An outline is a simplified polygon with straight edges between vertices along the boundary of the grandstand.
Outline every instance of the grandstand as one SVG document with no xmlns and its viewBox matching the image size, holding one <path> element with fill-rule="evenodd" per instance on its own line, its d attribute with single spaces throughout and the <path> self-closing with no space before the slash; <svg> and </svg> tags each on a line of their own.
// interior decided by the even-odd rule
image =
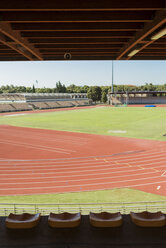
<svg viewBox="0 0 166 248">
<path fill-rule="evenodd" d="M 144 104 L 166 104 L 166 92 L 164 91 L 132 91 L 130 92 L 120 92 L 110 93 L 107 95 L 108 103 L 112 105 L 123 104 Z"/>
<path fill-rule="evenodd" d="M 37 94 L 39 93 L 30 94 L 32 93 L 22 94 L 23 93 L 17 94 L 13 93 L 9 94 L 0 94 L 0 112 L 24 111 L 40 109 L 40 110 L 45 109 L 63 108 L 65 107 L 86 106 L 90 105 L 90 101 L 85 93 L 78 93 L 80 94 L 75 93 L 71 94 L 63 93 L 55 93 L 53 94 L 43 93 Z"/>
</svg>

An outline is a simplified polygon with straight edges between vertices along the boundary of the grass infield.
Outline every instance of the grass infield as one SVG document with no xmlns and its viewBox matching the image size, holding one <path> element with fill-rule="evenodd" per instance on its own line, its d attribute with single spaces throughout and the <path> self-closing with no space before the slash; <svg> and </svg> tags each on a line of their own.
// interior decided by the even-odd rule
<svg viewBox="0 0 166 248">
<path fill-rule="evenodd" d="M 119 108 L 103 107 L 97 107 L 99 108 L 83 109 L 62 111 L 48 112 L 20 115 L 0 116 L 0 124 L 4 124 L 17 126 L 37 128 L 58 130 L 89 133 L 96 134 L 119 136 L 124 137 L 128 137 L 159 140 L 166 141 L 166 136 L 162 136 L 166 133 L 166 108 L 152 108 L 134 107 L 130 108 L 126 107 Z"/>
</svg>

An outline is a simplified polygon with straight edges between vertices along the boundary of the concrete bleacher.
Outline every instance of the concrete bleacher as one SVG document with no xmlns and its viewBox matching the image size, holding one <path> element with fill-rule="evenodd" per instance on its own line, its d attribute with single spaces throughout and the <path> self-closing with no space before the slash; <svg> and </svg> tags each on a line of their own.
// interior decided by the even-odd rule
<svg viewBox="0 0 166 248">
<path fill-rule="evenodd" d="M 33 109 L 32 106 L 31 106 L 27 103 L 12 103 L 11 105 L 14 107 L 15 111 L 23 111 L 32 110 Z"/>
<path fill-rule="evenodd" d="M 59 93 L 43 94 L 45 93 L 37 94 L 28 94 L 30 93 L 24 94 L 13 94 L 15 93 L 9 94 L 10 93 L 6 94 L 0 94 L 0 104 L 1 104 L 0 108 L 0 112 L 20 111 L 29 110 L 33 110 L 40 109 L 38 110 L 47 109 L 61 108 L 68 107 L 82 106 L 86 106 L 90 105 L 90 100 L 88 99 L 87 98 L 86 94 L 77 94 L 75 93 L 71 94 L 63 93 Z"/>
<path fill-rule="evenodd" d="M 50 108 L 48 104 L 45 102 L 34 102 L 30 103 L 32 102 L 28 103 L 34 108 L 32 109 L 49 109 Z"/>
<path fill-rule="evenodd" d="M 130 105 L 131 104 L 166 104 L 166 97 L 162 96 L 158 97 L 152 97 L 148 96 L 150 97 L 129 97 L 128 101 Z"/>
<path fill-rule="evenodd" d="M 15 111 L 15 108 L 10 104 L 4 104 L 6 103 L 2 104 L 4 103 L 0 104 L 0 112 L 8 112 Z"/>
<path fill-rule="evenodd" d="M 52 102 L 50 101 L 51 102 L 46 102 L 50 109 L 51 108 L 60 108 L 61 107 L 61 103 L 60 105 L 59 101 Z"/>
<path fill-rule="evenodd" d="M 58 105 L 59 103 L 61 107 L 71 107 L 75 106 L 72 101 L 58 101 Z"/>
<path fill-rule="evenodd" d="M 15 102 L 20 101 L 25 101 L 25 98 L 23 94 L 8 93 L 2 93 L 4 94 L 0 94 L 0 102 L 12 102 L 17 101 Z"/>
</svg>

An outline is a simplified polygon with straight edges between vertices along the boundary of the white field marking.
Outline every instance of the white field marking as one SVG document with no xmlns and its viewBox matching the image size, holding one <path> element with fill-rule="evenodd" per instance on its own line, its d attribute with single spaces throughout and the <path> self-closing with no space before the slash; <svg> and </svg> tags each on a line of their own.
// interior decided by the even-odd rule
<svg viewBox="0 0 166 248">
<path fill-rule="evenodd" d="M 143 165 L 147 162 L 152 161 L 156 161 L 157 160 L 158 162 L 159 158 L 154 158 L 150 159 L 144 159 L 139 161 L 138 159 L 138 162 L 135 158 L 135 161 L 132 161 L 127 164 L 131 164 L 129 165 L 140 163 L 138 164 Z M 166 158 L 164 157 L 161 158 L 160 156 L 160 160 L 162 160 L 166 161 Z"/>
<path fill-rule="evenodd" d="M 135 162 L 136 158 L 138 160 L 144 161 L 146 159 L 145 156 L 146 155 L 141 154 L 143 155 L 139 157 L 141 158 L 137 158 L 138 156 L 131 158 L 125 158 L 125 157 L 121 159 L 116 160 L 116 162 L 120 162 L 124 161 L 125 163 L 126 159 L 128 161 L 133 161 L 134 160 Z M 149 157 L 152 158 L 154 157 L 154 160 L 156 158 L 157 160 L 159 156 L 160 159 L 161 155 L 163 155 L 165 159 L 166 155 L 166 154 L 162 153 L 161 153 L 157 155 L 152 155 L 150 154 L 146 156 L 147 158 L 148 160 Z"/>
<path fill-rule="evenodd" d="M 57 175 L 57 172 L 54 176 L 52 173 L 37 173 L 37 176 L 31 177 L 30 179 L 50 178 L 54 178 L 69 177 L 71 178 L 71 175 L 67 175 L 72 173 L 73 172 L 71 172 L 61 175 Z M 115 172 L 110 172 L 110 174 L 116 174 L 124 172 L 134 172 L 141 171 L 144 169 L 136 169 L 138 170 L 133 170 L 125 171 L 127 170 Z M 93 173 L 89 173 L 89 171 L 87 175 L 88 175 L 92 176 L 90 175 L 107 174 L 108 176 L 108 172 L 103 172 Z M 14 179 L 15 179 L 19 180 L 20 178 L 16 177 L 19 175 L 17 174 L 1 174 L 4 175 L 9 175 L 14 176 L 12 175 L 17 175 L 17 176 L 13 178 L 14 177 L 7 178 L 11 180 Z M 29 175 L 32 175 L 32 173 L 25 173 L 21 175 L 27 176 L 26 175 L 28 176 L 26 177 L 21 177 L 22 180 L 23 179 L 29 179 Z M 52 174 L 52 176 L 50 177 L 45 177 L 46 174 Z M 72 176 L 84 176 L 86 175 L 75 174 Z M 1 181 L 6 180 L 8 180 L 5 177 L 0 179 Z M 41 175 L 45 175 L 42 177 L 43 176 L 38 176 L 39 174 Z M 127 174 L 127 176 L 131 176 L 129 175 Z"/>
<path fill-rule="evenodd" d="M 55 168 L 58 169 L 64 169 L 73 168 L 71 169 L 78 168 L 84 168 L 89 167 L 87 168 L 94 167 L 106 166 L 105 165 L 109 168 L 114 166 L 107 163 L 104 164 L 102 160 L 101 162 L 97 163 L 93 163 L 73 164 L 75 165 L 71 164 L 62 165 L 54 164 L 48 164 L 46 163 L 41 165 L 40 163 L 36 164 L 31 163 L 33 164 L 24 165 L 24 163 L 17 165 L 14 164 L 10 165 L 0 165 L 0 169 L 3 169 L 8 170 L 6 169 L 12 170 L 10 169 L 15 170 L 15 169 L 19 170 L 24 168 L 25 169 L 32 169 L 30 168 L 39 169 L 44 169 L 42 168 L 49 169 Z"/>
<path fill-rule="evenodd" d="M 72 142 L 72 141 L 77 143 L 81 141 L 81 142 L 86 143 L 91 139 L 87 138 L 79 137 L 74 137 L 71 135 L 67 135 L 55 133 L 52 134 L 48 133 L 48 134 L 40 132 L 35 133 L 33 132 L 28 128 L 27 127 L 27 131 L 21 130 L 21 126 L 19 130 L 14 130 L 14 134 L 13 131 L 13 130 L 6 128 L 2 127 L 0 131 L 2 130 L 3 131 L 7 131 L 7 132 L 11 137 L 11 135 L 13 136 L 17 136 L 17 138 L 19 133 L 19 136 L 22 135 L 22 137 L 28 136 L 29 137 L 31 135 L 35 135 L 34 138 L 37 137 L 43 139 L 44 137 L 48 139 L 49 138 L 50 138 L 49 136 L 51 136 L 51 139 L 52 141 L 52 135 L 56 138 L 58 137 L 60 139 L 64 138 L 66 142 L 66 140 L 68 140 Z M 52 130 L 53 132 L 57 130 Z M 58 132 L 62 132 L 64 131 L 60 131 Z"/>
<path fill-rule="evenodd" d="M 143 169 L 138 168 L 140 167 L 135 167 L 138 169 L 130 170 L 113 171 L 110 170 L 109 173 L 114 174 L 116 174 L 124 172 L 135 172 L 145 170 L 151 170 L 155 168 L 163 167 L 164 166 L 160 166 L 151 168 Z M 90 173 L 92 170 L 92 172 L 96 171 L 98 172 L 94 174 L 98 174 L 99 173 L 104 174 L 108 174 L 108 168 L 99 168 L 101 169 L 93 170 L 95 169 L 91 170 L 93 169 L 87 171 L 86 169 L 82 171 L 89 173 L 87 174 L 91 175 L 91 174 L 93 175 L 94 173 Z M 71 174 L 81 171 L 79 170 L 75 171 L 69 171 L 65 172 L 61 171 L 55 172 L 57 174 L 53 176 L 60 177 L 64 177 L 69 175 L 67 174 Z M 40 175 L 52 174 L 52 172 L 39 172 L 35 174 Z M 1 175 L 8 176 L 10 175 L 11 176 L 15 175 L 18 176 L 18 174 L 13 173 L 11 174 L 1 173 Z M 19 174 L 20 175 L 25 175 L 23 176 L 27 175 L 28 176 L 33 174 L 31 173 L 23 173 Z M 106 173 L 102 173 L 101 171 L 107 171 Z M 63 174 L 60 176 L 56 175 L 58 174 Z M 79 173 L 75 175 L 80 175 L 80 173 Z M 10 169 L 9 171 L 11 171 Z M 20 171 L 22 171 L 21 169 Z M 6 179 L 5 177 L 4 179 Z M 2 178 L 1 179 L 2 181 Z"/>
<path fill-rule="evenodd" d="M 61 150 L 67 152 L 76 152 L 70 149 L 67 149 L 56 147 L 55 148 L 53 147 L 44 146 L 36 144 L 37 147 L 51 148 L 53 151 L 54 149 Z M 31 144 L 27 143 L 19 142 L 15 142 L 16 144 L 20 144 L 23 145 L 21 144 L 26 145 L 33 145 L 30 143 Z M 8 142 L 15 143 L 11 140 L 5 140 L 3 141 L 0 142 Z"/>
<path fill-rule="evenodd" d="M 93 162 L 95 157 L 94 156 L 90 156 L 90 157 L 73 158 L 57 159 L 33 159 L 27 160 L 29 159 L 24 160 L 20 159 L 18 160 L 14 159 L 0 159 L 0 163 L 3 162 L 11 163 L 12 162 L 16 164 L 16 162 L 22 163 L 23 162 L 27 162 L 23 164 L 27 164 L 38 161 L 38 164 L 40 161 L 40 163 L 44 162 L 51 163 L 56 163 L 60 164 L 67 163 L 78 163 L 78 161 L 80 165 L 80 163 L 84 163 L 84 160 L 89 162 L 91 161 Z M 105 155 L 102 157 L 100 157 L 96 160 L 99 161 L 104 161 L 104 157 L 105 159 L 106 157 L 108 162 L 116 163 L 117 161 L 112 159 L 111 155 Z M 119 162 L 126 161 L 130 160 L 125 157 L 125 159 L 124 158 L 120 159 L 123 161 L 119 161 L 118 159 Z M 154 157 L 151 154 L 148 156 Z M 136 158 L 135 156 L 134 161 Z M 161 159 L 161 154 L 160 157 Z M 92 159 L 87 159 L 90 158 Z M 111 160 L 110 158 L 111 156 Z"/>
<path fill-rule="evenodd" d="M 91 157 L 91 159 L 98 158 L 97 160 L 104 160 L 102 159 L 107 158 L 108 161 L 110 157 L 112 160 L 109 161 L 116 161 L 117 157 L 118 156 L 114 156 L 114 154 L 112 154 L 110 155 L 93 156 L 83 157 L 67 158 L 65 158 L 61 159 L 63 158 L 43 159 L 8 159 L 4 160 L 3 158 L 3 160 L 1 159 L 0 161 L 7 162 L 24 162 L 22 161 L 26 162 L 39 161 L 47 161 L 47 162 L 51 161 L 55 161 L 55 163 L 65 163 L 69 161 L 72 161 L 72 159 L 74 163 L 77 160 L 82 160 L 82 161 L 86 159 L 90 159 Z M 125 158 L 126 161 L 127 157 L 131 158 L 129 157 L 132 155 L 134 154 L 132 154 L 129 156 L 125 155 L 125 157 L 119 158 L 119 160 L 123 160 Z M 137 156 L 141 156 L 143 156 L 141 155 L 145 153 L 143 152 L 139 155 L 137 153 Z M 156 153 L 163 154 L 163 152 L 165 152 L 164 150 L 162 153 L 160 152 L 156 152 Z M 154 154 L 153 150 L 151 150 L 150 155 L 151 155 L 153 151 L 153 155 Z M 136 155 L 135 156 L 136 158 Z"/>
<path fill-rule="evenodd" d="M 18 114 L 7 114 L 3 116 L 6 117 L 10 116 L 10 117 L 24 115 L 28 115 L 28 113 L 22 113 Z"/>
<path fill-rule="evenodd" d="M 157 190 L 159 190 L 161 187 L 162 186 L 157 186 Z"/>
<path fill-rule="evenodd" d="M 152 185 L 160 183 L 161 184 L 165 183 L 166 181 L 160 181 L 158 182 L 147 183 L 132 185 L 128 185 L 122 187 L 124 188 L 130 188 L 144 186 Z M 31 194 L 36 195 L 40 193 L 41 194 L 40 192 L 35 193 L 31 192 L 33 193 L 24 193 L 20 192 L 22 193 L 14 193 L 9 195 L 27 195 Z M 58 191 L 59 193 L 74 192 L 81 192 L 81 191 L 77 189 L 76 191 L 76 189 L 74 190 L 67 191 L 61 190 L 63 191 Z M 56 190 L 55 192 L 56 187 L 50 187 L 55 190 L 52 192 L 48 191 L 50 192 L 43 193 L 43 192 L 41 193 L 45 195 L 48 194 L 53 194 L 57 192 Z M 123 188 L 121 187 L 116 186 L 116 187 L 109 188 L 107 187 L 102 187 L 101 191 L 102 190 L 112 189 L 114 188 L 119 189 Z M 25 189 L 23 188 L 18 188 L 14 190 L 21 191 Z M 90 192 L 88 191 L 92 189 L 83 189 L 84 192 Z M 43 190 L 48 187 L 41 188 L 41 187 L 37 189 L 41 189 Z M 78 187 L 82 187 L 84 186 L 80 185 L 76 186 L 78 189 Z M 65 185 L 61 188 L 64 188 L 69 187 Z M 9 189 L 4 189 L 6 192 L 6 190 L 10 190 L 11 192 L 11 188 Z M 34 188 L 27 188 L 29 189 L 34 190 Z M 94 186 L 95 186 L 99 184 L 94 184 Z M 26 191 L 28 189 L 26 188 L 25 188 Z M 4 194 L 7 195 L 9 194 Z M 90 184 L 89 186 L 91 186 Z M 93 190 L 95 190 L 94 188 Z"/>
<path fill-rule="evenodd" d="M 61 153 L 66 154 L 70 154 L 70 152 L 65 152 L 58 149 L 60 148 L 55 148 L 43 146 L 36 146 L 24 143 L 18 143 L 17 141 L 17 143 L 5 141 L 0 141 L 0 143 L 4 144 L 8 144 L 11 145 L 24 147 L 33 148 L 41 150 L 45 150 L 51 152 Z M 74 150 L 73 152 L 75 152 Z"/>
<path fill-rule="evenodd" d="M 106 132 L 111 133 L 127 133 L 127 131 L 125 130 L 109 130 Z"/>
<path fill-rule="evenodd" d="M 53 167 L 56 167 L 53 169 L 62 169 L 66 168 L 67 170 L 69 168 L 73 169 L 75 167 L 81 169 L 79 168 L 84 168 L 88 166 L 88 168 L 93 167 L 106 167 L 115 169 L 122 168 L 127 165 L 127 166 L 132 164 L 130 163 L 117 163 L 119 164 L 111 163 L 107 163 L 103 161 L 96 161 L 89 163 L 82 163 L 72 164 L 74 163 L 68 164 L 62 164 L 64 165 L 58 164 L 52 164 L 52 165 L 45 163 L 41 165 L 40 163 L 34 164 L 33 163 L 26 165 L 23 164 L 25 163 L 22 163 L 16 166 L 16 164 L 9 164 L 1 166 L 0 164 L 0 168 L 3 169 L 10 168 L 14 170 L 14 169 L 18 169 L 18 171 L 21 165 L 21 169 L 26 168 L 26 169 L 35 168 L 39 168 L 43 169 L 45 166 L 48 170 L 50 166 L 52 170 Z M 147 163 L 143 163 L 143 164 L 144 167 L 155 164 L 160 164 L 164 162 L 162 161 L 156 161 L 158 162 Z M 138 167 L 141 165 L 143 165 L 140 163 L 133 163 L 135 164 L 130 167 Z M 166 165 L 166 164 L 163 164 L 163 166 Z"/>
<path fill-rule="evenodd" d="M 78 145 L 78 144 L 85 145 L 88 143 L 86 142 L 73 141 L 75 140 L 73 139 L 68 139 L 61 137 L 63 138 L 57 138 L 55 135 L 54 133 L 54 135 L 55 137 L 51 139 L 46 136 L 47 135 L 40 136 L 35 134 L 35 135 L 32 133 L 28 134 L 30 135 L 27 134 L 20 137 L 22 138 L 27 139 L 27 138 L 31 140 L 42 140 L 42 142 L 44 138 L 48 140 L 46 141 L 53 142 L 57 141 L 63 143 L 69 142 L 67 143 Z M 19 135 L 20 136 L 20 133 L 18 132 L 17 136 L 16 134 L 10 134 L 10 137 L 16 137 L 18 138 L 18 133 Z M 6 135 L 5 136 L 6 138 Z"/>
<path fill-rule="evenodd" d="M 166 176 L 166 171 L 164 171 L 161 176 Z"/>
<path fill-rule="evenodd" d="M 97 163 L 89 165 L 87 162 L 88 169 L 84 166 L 74 166 L 77 170 L 73 169 L 73 165 L 71 164 L 67 166 L 57 166 L 56 164 L 54 168 L 54 165 L 50 166 L 46 164 L 45 166 L 38 166 L 34 165 L 36 166 L 31 165 L 27 166 L 22 166 L 21 169 L 14 167 L 14 165 L 2 167 L 0 165 L 0 169 L 4 168 L 3 172 L 4 171 L 11 171 L 11 169 L 14 171 L 22 171 L 24 168 L 24 171 L 30 171 L 30 168 L 34 169 L 35 171 L 36 167 L 37 167 L 38 170 L 58 170 L 63 169 L 72 170 L 73 172 L 78 171 L 83 171 L 79 169 L 83 169 L 89 171 L 90 168 L 101 168 L 102 166 L 102 169 L 106 167 L 107 171 L 109 169 L 113 170 L 117 170 L 126 167 L 127 169 L 128 165 L 129 164 L 125 164 L 113 165 L 107 163 L 101 164 Z M 157 161 L 159 162 L 144 164 L 144 169 L 150 168 L 146 166 L 156 164 L 154 165 L 164 163 L 161 161 Z M 139 165 L 138 163 L 138 165 L 130 166 L 133 168 L 141 167 Z M 163 164 L 162 167 L 165 166 L 166 166 L 166 164 Z M 159 166 L 155 167 L 152 168 L 158 168 Z M 5 168 L 7 167 L 8 169 Z M 47 168 L 50 167 L 52 168 Z"/>
<path fill-rule="evenodd" d="M 77 185 L 68 185 L 56 186 L 58 185 L 52 186 L 37 187 L 23 188 L 6 188 L 4 189 L 0 188 L 0 191 L 13 190 L 24 190 L 24 189 L 26 190 L 31 189 L 35 190 L 36 189 L 41 189 L 39 190 L 54 188 L 54 189 L 61 188 L 66 188 L 70 187 L 68 188 L 75 187 L 82 187 L 93 186 L 107 184 L 107 185 L 120 183 L 122 182 L 122 183 L 126 182 L 133 181 L 133 180 L 127 180 L 128 181 L 123 181 L 109 182 L 101 182 L 93 183 L 89 183 L 82 185 L 83 184 Z M 165 183 L 166 181 L 165 179 L 165 181 L 161 181 L 149 183 L 140 184 L 136 184 L 124 186 L 122 186 L 123 188 L 126 187 L 133 187 L 145 185 L 156 184 L 161 183 Z M 158 178 L 160 177 L 154 177 L 152 178 L 146 178 L 139 179 L 138 180 L 142 180 L 146 179 L 144 180 Z M 137 180 L 137 179 L 134 180 L 135 181 Z"/>
<path fill-rule="evenodd" d="M 151 170 L 154 168 L 164 167 L 162 166 L 158 166 L 156 167 L 144 169 L 136 167 L 139 169 L 119 171 L 110 171 L 109 173 L 113 174 L 116 173 L 114 174 L 125 172 L 129 172 L 129 173 L 134 171 L 134 172 L 136 171 L 147 170 L 147 169 Z M 108 168 L 102 168 L 98 169 L 94 170 L 96 169 L 85 170 L 87 169 L 82 170 L 81 171 L 82 172 L 86 172 L 90 174 L 89 172 L 93 171 L 91 172 L 98 171 L 96 172 L 103 171 L 107 171 L 108 174 Z M 52 171 L 50 172 L 36 172 L 35 170 L 35 174 L 40 175 L 49 175 L 53 173 Z M 10 174 L 8 173 L 3 173 L 5 172 L 1 173 L 1 176 L 18 176 L 18 172 L 17 174 L 15 173 Z M 25 174 L 25 170 L 20 170 L 21 172 L 24 171 L 24 173 L 19 173 L 19 176 L 22 175 L 26 176 L 25 175 L 29 176 L 27 175 L 32 175 L 32 173 L 31 169 L 29 173 L 26 172 Z M 79 172 L 80 170 L 76 170 L 74 171 L 70 169 L 70 171 L 65 171 L 66 175 L 67 175 Z M 53 169 L 54 173 L 56 173 L 55 177 L 56 176 L 59 174 L 62 174 L 64 177 L 65 175 L 63 171 L 56 171 L 56 169 Z M 11 172 L 11 170 L 8 171 Z M 80 173 L 78 173 L 79 176 Z"/>
<path fill-rule="evenodd" d="M 110 177 L 111 176 L 101 177 L 90 178 L 86 179 L 88 178 L 80 179 L 71 179 L 67 180 L 55 181 L 56 177 L 57 178 L 56 176 L 52 177 L 49 177 L 49 179 L 53 178 L 53 181 L 45 181 L 42 179 L 46 179 L 45 177 L 39 178 L 43 180 L 44 181 L 35 182 L 37 181 L 32 181 L 30 177 L 26 179 L 31 180 L 30 182 L 10 182 L 12 181 L 6 182 L 0 182 L 0 185 L 7 185 L 5 184 L 9 185 L 26 184 L 30 184 L 34 183 L 32 184 L 44 183 L 42 184 L 47 183 L 51 183 L 53 182 L 58 184 L 59 183 L 66 183 L 66 181 L 71 182 L 80 182 L 96 180 L 111 179 L 126 177 L 136 176 L 140 176 L 141 178 L 137 178 L 136 180 L 141 180 L 142 178 L 141 176 L 144 175 L 149 174 L 147 175 L 152 174 L 157 174 L 157 172 L 148 172 L 144 173 L 129 175 L 118 176 Z M 136 179 L 128 179 L 130 180 L 125 180 L 127 181 L 134 180 Z M 155 178 L 153 177 L 148 177 L 148 179 Z M 75 175 L 78 176 L 80 175 Z M 115 180 L 114 183 L 116 182 Z M 19 181 L 19 179 L 17 180 Z M 123 182 L 122 180 L 121 182 Z M 10 179 L 11 181 L 11 178 Z"/>
<path fill-rule="evenodd" d="M 27 143 L 27 145 L 19 143 L 9 142 L 5 142 L 7 141 L 1 142 L 0 140 L 0 143 L 5 144 L 7 144 L 15 146 L 20 146 L 25 148 L 25 147 L 38 149 L 41 150 L 45 150 L 51 152 L 55 152 L 59 153 L 70 154 L 70 153 L 59 151 L 54 150 L 56 149 L 52 150 L 48 148 L 43 148 L 38 146 L 38 147 L 32 145 L 28 145 Z"/>
<path fill-rule="evenodd" d="M 94 160 L 86 162 L 79 161 L 75 161 L 71 163 L 71 161 L 67 161 L 66 164 L 59 162 L 60 163 L 48 162 L 44 162 L 46 161 L 35 163 L 25 163 L 21 162 L 19 163 L 9 164 L 10 160 L 7 164 L 1 164 L 0 162 L 0 168 L 12 168 L 13 170 L 13 166 L 19 167 L 24 165 L 24 169 L 26 166 L 27 168 L 36 167 L 43 168 L 41 167 L 47 166 L 47 168 L 57 166 L 61 168 L 73 167 L 77 167 L 81 168 L 81 165 L 87 166 L 96 165 L 102 166 L 109 165 L 107 166 L 112 167 L 116 166 L 117 169 L 118 167 L 118 165 L 123 165 L 123 166 L 127 164 L 127 165 L 137 166 L 142 165 L 143 162 L 143 166 L 150 165 L 154 164 L 154 163 L 158 164 L 163 162 L 162 160 L 164 159 L 165 162 L 165 158 L 162 158 L 160 156 L 160 161 L 155 162 L 151 163 L 146 163 L 149 161 L 153 161 L 157 159 L 155 159 L 147 160 L 131 162 L 129 163 L 118 163 L 118 164 L 114 162 L 112 163 L 107 160 L 107 164 L 105 161 L 101 160 L 94 161 Z"/>
</svg>

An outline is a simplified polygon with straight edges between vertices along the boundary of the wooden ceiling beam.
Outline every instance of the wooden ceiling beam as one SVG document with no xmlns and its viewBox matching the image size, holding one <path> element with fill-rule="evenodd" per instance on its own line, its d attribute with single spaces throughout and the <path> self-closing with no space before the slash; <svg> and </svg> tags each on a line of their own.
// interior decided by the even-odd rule
<svg viewBox="0 0 166 248">
<path fill-rule="evenodd" d="M 32 56 L 29 52 L 25 51 L 22 49 L 21 50 L 19 46 L 6 41 L 5 37 L 4 35 L 0 33 L 0 42 L 6 46 L 10 48 L 18 53 L 18 57 L 20 53 L 22 55 L 25 57 L 29 60 L 33 60 L 32 57 Z"/>
<path fill-rule="evenodd" d="M 99 53 L 108 53 L 106 52 L 111 53 L 117 53 L 119 50 L 118 49 L 108 50 L 107 51 L 103 49 L 92 49 L 94 50 L 89 49 L 85 49 L 80 51 L 79 49 L 76 49 L 69 51 L 73 54 L 77 54 L 81 53 L 79 54 L 88 53 L 94 53 L 92 54 Z M 56 55 L 54 54 L 64 54 L 65 52 L 65 50 L 59 50 L 51 51 L 51 52 L 48 50 L 43 50 L 43 55 L 47 54 L 51 55 L 52 54 Z"/>
<path fill-rule="evenodd" d="M 37 49 L 33 47 L 33 45 L 29 43 L 26 39 L 23 39 L 18 31 L 13 31 L 10 25 L 10 24 L 5 23 L 1 22 L 0 25 L 1 38 L 0 40 L 3 44 L 8 46 L 24 56 L 30 60 L 34 60 L 33 57 L 34 55 L 37 59 L 42 60 L 42 57 L 40 53 Z M 3 36 L 5 36 L 11 39 L 11 40 L 15 42 L 12 42 L 6 41 L 6 38 Z"/>
<path fill-rule="evenodd" d="M 114 52 L 116 53 L 120 50 L 118 49 L 112 49 L 96 48 L 93 49 L 87 48 L 82 49 L 78 48 L 74 48 L 70 49 L 71 54 L 72 53 L 75 52 L 79 53 L 80 52 L 91 52 L 95 53 L 100 52 L 104 52 L 108 51 L 109 52 Z M 59 52 L 64 54 L 66 51 L 67 50 L 62 48 L 60 49 L 40 49 L 42 52 L 43 55 L 45 53 L 54 54 Z"/>
<path fill-rule="evenodd" d="M 125 31 L 137 31 L 143 28 L 143 23 L 129 23 L 127 24 L 122 22 L 116 23 L 109 23 L 105 22 L 107 23 L 11 23 L 11 25 L 13 30 L 37 32 L 35 31 L 47 31 L 45 32 L 52 31 L 78 31 Z"/>
<path fill-rule="evenodd" d="M 0 54 L 14 54 L 19 55 L 17 51 L 15 50 L 7 49 L 9 50 L 0 50 Z M 22 55 L 22 54 L 21 53 L 21 55 Z"/>
<path fill-rule="evenodd" d="M 166 55 L 164 56 L 159 55 L 157 56 L 151 56 L 147 55 L 145 56 L 134 56 L 132 60 L 166 60 Z"/>
<path fill-rule="evenodd" d="M 38 38 L 36 39 L 43 38 L 58 38 L 62 39 L 69 38 L 106 38 L 106 37 L 111 38 L 130 38 L 134 36 L 134 32 L 100 32 L 95 31 L 97 32 L 21 32 L 21 36 L 27 38 L 31 39 L 32 38 Z"/>
<path fill-rule="evenodd" d="M 149 53 L 154 54 L 166 53 L 166 48 L 165 50 L 163 49 L 158 50 L 156 51 L 149 49 L 148 51 L 144 49 L 144 50 L 139 53 L 140 54 L 151 54 Z"/>
<path fill-rule="evenodd" d="M 0 61 L 28 61 L 28 59 L 26 57 L 22 56 L 23 57 L 19 56 L 12 56 L 14 57 L 11 56 L 7 57 L 9 56 L 4 57 L 6 56 L 2 56 L 1 58 L 0 56 Z"/>
<path fill-rule="evenodd" d="M 93 54 L 106 54 L 104 55 L 109 54 L 117 54 L 117 52 L 112 51 L 108 52 L 104 51 L 106 52 L 102 51 L 99 51 L 98 53 L 98 51 L 94 53 L 95 52 L 90 51 L 86 52 L 87 51 L 80 51 L 82 52 L 78 51 L 80 52 L 72 52 L 72 56 L 75 55 L 80 55 L 91 54 L 95 55 Z M 63 52 L 56 52 L 54 53 L 43 53 L 43 55 L 54 56 L 57 54 L 65 55 L 64 54 Z"/>
<path fill-rule="evenodd" d="M 154 56 L 166 56 L 166 53 L 147 53 L 141 52 L 136 56 L 140 57 L 138 56 L 151 56 L 149 57 Z"/>
<path fill-rule="evenodd" d="M 46 0 L 48 1 L 42 0 L 31 0 L 25 1 L 19 0 L 15 1 L 11 0 L 7 0 L 5 1 L 1 1 L 0 4 L 0 9 L 4 11 L 29 11 L 40 10 L 38 11 L 47 10 L 52 11 L 57 10 L 61 11 L 62 10 L 69 11 L 73 10 L 78 11 L 86 11 L 93 10 L 95 11 L 100 9 L 105 10 L 135 10 L 137 9 L 142 10 L 146 9 L 147 10 L 158 10 L 162 8 L 164 8 L 164 0 L 142 0 L 136 1 L 130 0 L 126 1 L 118 0 L 114 1 L 106 0 L 97 0 L 93 1 L 85 0 L 84 1 L 80 0 L 74 1 L 76 0 L 64 0 L 58 1 Z"/>
<path fill-rule="evenodd" d="M 161 49 L 166 49 L 166 48 L 165 44 L 156 44 L 154 43 L 152 44 L 147 47 L 145 47 L 147 48 L 143 50 L 154 49 L 152 50 Z"/>
<path fill-rule="evenodd" d="M 90 55 L 86 56 L 82 55 L 83 56 L 78 55 L 78 56 L 76 55 L 72 56 L 71 60 L 73 61 L 88 60 L 98 60 L 102 61 L 103 59 L 103 61 L 107 60 L 111 61 L 109 60 L 115 60 L 116 56 L 111 54 L 109 56 L 105 56 L 104 54 L 104 56 L 100 55 L 94 56 L 96 55 Z M 50 56 L 46 55 L 48 56 L 44 56 L 44 60 L 48 61 L 52 60 L 50 61 L 54 60 L 59 61 L 57 60 L 62 61 L 64 61 L 64 56 L 60 55 Z"/>
<path fill-rule="evenodd" d="M 42 48 L 47 48 L 52 49 L 50 48 L 59 49 L 63 48 L 66 49 L 71 49 L 80 48 L 84 49 L 85 48 L 89 48 L 93 49 L 95 48 L 99 48 L 103 47 L 105 49 L 112 49 L 117 48 L 115 49 L 119 49 L 123 46 L 120 44 L 103 44 L 105 45 L 99 44 L 85 44 L 87 45 L 81 44 L 67 44 L 69 45 L 57 44 L 44 45 L 40 44 L 42 45 L 36 45 L 34 46 L 41 49 Z"/>
<path fill-rule="evenodd" d="M 157 12 L 152 23 L 146 24 L 143 30 L 137 33 L 134 38 L 130 40 L 128 44 L 124 46 L 124 47 L 120 52 L 120 53 L 116 59 L 117 60 L 121 59 L 124 56 L 132 49 L 143 40 L 150 35 L 160 27 L 166 22 L 166 11 L 164 10 L 160 11 L 157 11 Z M 140 50 L 144 49 L 147 46 L 154 42 L 150 40 L 148 43 L 143 46 Z M 127 57 L 127 59 L 131 59 L 133 57 Z"/>
<path fill-rule="evenodd" d="M 67 23 L 72 22 L 70 23 L 77 22 L 95 22 L 135 22 L 151 22 L 154 11 L 120 11 L 122 12 L 114 11 L 95 11 L 90 11 L 86 12 L 78 11 L 80 12 L 71 11 L 67 12 L 53 11 L 44 11 L 38 12 L 40 11 L 22 12 L 15 12 L 5 11 L 7 12 L 0 11 L 0 19 L 4 22 L 15 22 L 20 23 L 18 22 L 24 23 L 28 22 L 29 23 L 41 22 Z"/>
<path fill-rule="evenodd" d="M 100 44 L 123 44 L 129 40 L 125 38 L 106 38 L 81 38 L 59 39 L 52 39 L 54 38 L 48 39 L 49 38 L 45 39 L 44 38 L 42 39 L 28 39 L 30 43 L 41 44 Z"/>
</svg>

